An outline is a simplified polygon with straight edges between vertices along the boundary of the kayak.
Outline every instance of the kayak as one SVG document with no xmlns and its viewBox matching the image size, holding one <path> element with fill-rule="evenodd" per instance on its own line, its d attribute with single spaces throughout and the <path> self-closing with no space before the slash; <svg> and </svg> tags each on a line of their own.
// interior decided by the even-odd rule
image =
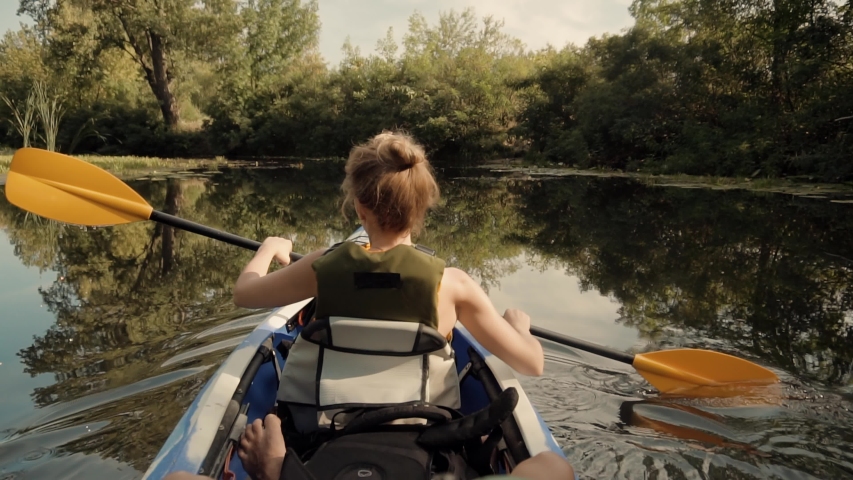
<svg viewBox="0 0 853 480">
<path fill-rule="evenodd" d="M 287 350 L 281 345 L 292 345 L 302 331 L 300 320 L 311 306 L 312 298 L 301 302 L 275 309 L 235 349 L 207 382 L 175 427 L 144 475 L 144 479 L 159 479 L 172 472 L 186 471 L 223 479 L 223 472 L 232 472 L 237 480 L 248 478 L 236 454 L 236 445 L 245 425 L 275 410 L 281 370 L 286 361 Z M 501 474 L 527 458 L 546 451 L 565 456 L 547 426 L 528 398 L 510 367 L 482 347 L 461 324 L 457 324 L 450 343 L 453 348 L 459 382 L 461 405 L 451 422 L 471 424 L 476 414 L 482 419 L 512 393 L 513 403 L 494 430 L 483 443 L 489 442 L 491 471 Z M 346 240 L 364 244 L 368 238 L 361 227 Z"/>
</svg>

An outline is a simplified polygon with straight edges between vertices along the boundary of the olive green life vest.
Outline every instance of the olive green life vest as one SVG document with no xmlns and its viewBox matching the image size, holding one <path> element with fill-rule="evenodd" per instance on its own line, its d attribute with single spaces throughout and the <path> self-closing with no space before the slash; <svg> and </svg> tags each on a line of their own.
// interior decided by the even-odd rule
<svg viewBox="0 0 853 480">
<path fill-rule="evenodd" d="M 369 252 L 364 247 L 352 242 L 344 242 L 312 262 L 317 277 L 316 318 L 336 316 L 422 323 L 433 328 L 438 329 L 438 292 L 445 266 L 445 261 L 409 245 L 398 245 L 384 252 Z"/>
</svg>

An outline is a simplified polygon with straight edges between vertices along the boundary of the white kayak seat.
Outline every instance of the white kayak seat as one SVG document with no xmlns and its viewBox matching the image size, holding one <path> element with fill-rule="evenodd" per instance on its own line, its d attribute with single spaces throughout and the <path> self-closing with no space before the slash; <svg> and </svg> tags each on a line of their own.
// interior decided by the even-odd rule
<svg viewBox="0 0 853 480">
<path fill-rule="evenodd" d="M 347 423 L 346 411 L 409 404 L 429 404 L 457 409 L 462 405 L 454 353 L 448 341 L 431 327 L 419 323 L 342 317 L 318 318 L 306 326 L 291 347 L 282 372 L 277 401 L 289 408 L 298 430 L 307 431 L 330 426 L 333 420 L 336 428 Z"/>
</svg>

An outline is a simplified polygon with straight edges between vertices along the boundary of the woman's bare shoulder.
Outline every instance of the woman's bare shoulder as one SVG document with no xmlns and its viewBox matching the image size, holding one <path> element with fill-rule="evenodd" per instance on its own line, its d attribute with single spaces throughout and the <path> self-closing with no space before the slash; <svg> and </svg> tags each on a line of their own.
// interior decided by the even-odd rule
<svg viewBox="0 0 853 480">
<path fill-rule="evenodd" d="M 471 277 L 464 271 L 460 269 L 453 267 L 445 267 L 443 275 L 443 280 L 458 281 L 463 281 Z"/>
<path fill-rule="evenodd" d="M 324 255 L 329 249 L 330 248 L 320 248 L 322 249 L 315 250 L 303 256 L 303 259 L 307 259 L 311 261 L 312 262 L 318 258 Z"/>
<path fill-rule="evenodd" d="M 474 282 L 467 272 L 458 268 L 450 267 L 445 268 L 442 280 L 442 289 L 446 288 L 460 294 L 465 294 Z"/>
</svg>

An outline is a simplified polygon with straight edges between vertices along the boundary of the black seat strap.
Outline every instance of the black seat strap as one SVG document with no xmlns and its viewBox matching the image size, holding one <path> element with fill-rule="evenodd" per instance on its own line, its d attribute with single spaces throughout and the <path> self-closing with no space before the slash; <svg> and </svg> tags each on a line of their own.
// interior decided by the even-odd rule
<svg viewBox="0 0 853 480">
<path fill-rule="evenodd" d="M 296 454 L 288 451 L 285 455 L 279 478 L 281 480 L 317 480 L 309 471 L 305 465 L 301 461 Z"/>
<path fill-rule="evenodd" d="M 505 390 L 487 407 L 473 414 L 441 424 L 431 426 L 424 430 L 418 438 L 418 444 L 428 448 L 451 448 L 463 446 L 466 441 L 489 434 L 512 414 L 517 404 L 519 396 L 514 387 L 510 387 Z"/>
<path fill-rule="evenodd" d="M 387 407 L 368 411 L 351 420 L 341 432 L 341 435 L 349 435 L 363 432 L 395 420 L 407 418 L 420 418 L 444 424 L 450 421 L 453 417 L 452 413 L 447 409 L 435 406 L 427 405 L 400 405 L 402 406 Z"/>
</svg>

